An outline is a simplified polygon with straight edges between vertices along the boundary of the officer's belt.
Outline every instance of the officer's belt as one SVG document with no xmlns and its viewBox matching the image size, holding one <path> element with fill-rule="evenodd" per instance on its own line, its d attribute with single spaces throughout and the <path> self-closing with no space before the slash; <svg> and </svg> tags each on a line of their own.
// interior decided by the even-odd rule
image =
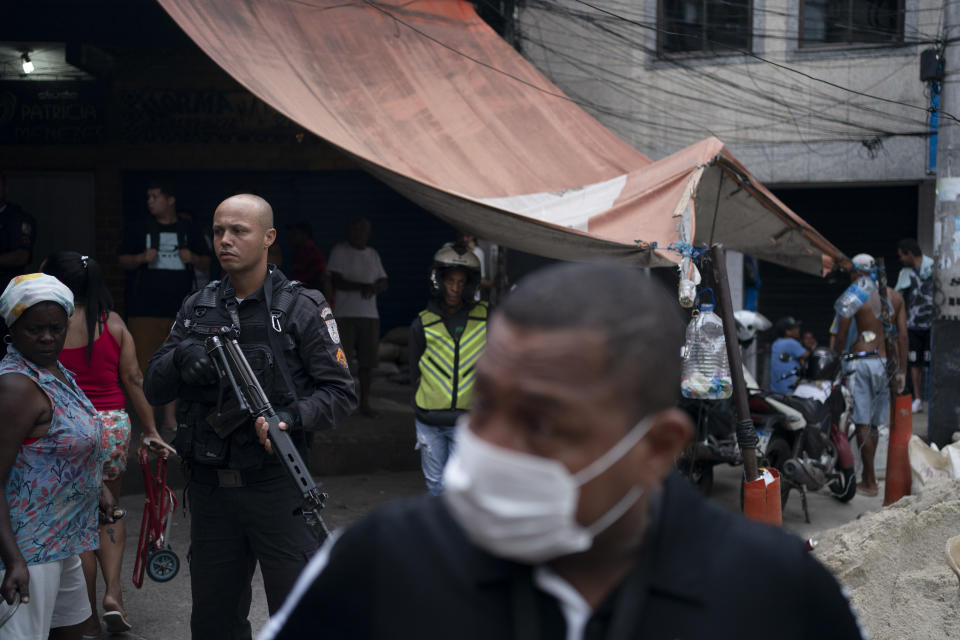
<svg viewBox="0 0 960 640">
<path fill-rule="evenodd" d="M 278 464 L 268 465 L 262 468 L 243 471 L 205 466 L 200 464 L 190 464 L 190 481 L 205 485 L 226 488 L 238 488 L 263 483 L 285 476 L 285 472 L 282 466 Z"/>
</svg>

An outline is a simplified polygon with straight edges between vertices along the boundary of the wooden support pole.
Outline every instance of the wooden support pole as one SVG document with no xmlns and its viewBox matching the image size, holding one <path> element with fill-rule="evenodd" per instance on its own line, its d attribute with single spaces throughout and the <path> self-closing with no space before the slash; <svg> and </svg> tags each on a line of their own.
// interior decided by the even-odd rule
<svg viewBox="0 0 960 640">
<path fill-rule="evenodd" d="M 745 482 L 752 482 L 760 477 L 756 452 L 757 438 L 751 417 L 745 381 L 743 374 L 742 359 L 738 341 L 725 258 L 725 252 L 721 244 L 716 244 L 711 249 L 715 283 L 718 293 L 718 310 L 723 324 L 726 347 L 731 376 L 735 410 L 737 439 L 743 459 Z"/>
</svg>

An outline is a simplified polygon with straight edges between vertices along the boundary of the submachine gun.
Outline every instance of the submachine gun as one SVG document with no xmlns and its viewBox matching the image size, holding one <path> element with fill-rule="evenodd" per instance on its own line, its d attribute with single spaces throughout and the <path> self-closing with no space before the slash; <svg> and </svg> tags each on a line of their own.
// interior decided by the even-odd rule
<svg viewBox="0 0 960 640">
<path fill-rule="evenodd" d="M 288 432 L 279 428 L 280 418 L 272 406 L 237 342 L 235 330 L 229 327 L 222 327 L 218 335 L 208 337 L 205 346 L 208 354 L 214 362 L 221 380 L 226 379 L 231 386 L 242 409 L 248 412 L 254 420 L 262 416 L 268 424 L 268 436 L 274 451 L 278 455 L 289 475 L 303 496 L 302 515 L 309 526 L 315 531 L 322 541 L 330 534 L 320 514 L 327 496 L 313 479 L 307 466 L 293 442 Z"/>
</svg>

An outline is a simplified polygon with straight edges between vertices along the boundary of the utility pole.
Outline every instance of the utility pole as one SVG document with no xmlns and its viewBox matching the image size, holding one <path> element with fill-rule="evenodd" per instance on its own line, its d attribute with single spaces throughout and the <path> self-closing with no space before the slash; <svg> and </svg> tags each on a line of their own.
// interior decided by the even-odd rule
<svg viewBox="0 0 960 640">
<path fill-rule="evenodd" d="M 960 430 L 960 342 L 960 199 L 960 130 L 960 122 L 940 115 L 937 148 L 937 199 L 934 217 L 934 307 L 935 317 L 932 332 L 931 400 L 928 417 L 928 433 L 930 440 L 941 446 L 950 443 L 954 432 Z M 956 114 L 960 108 L 960 42 L 952 42 L 960 37 L 960 4 L 946 1 L 944 8 L 943 78 L 940 105 L 942 112 Z"/>
</svg>

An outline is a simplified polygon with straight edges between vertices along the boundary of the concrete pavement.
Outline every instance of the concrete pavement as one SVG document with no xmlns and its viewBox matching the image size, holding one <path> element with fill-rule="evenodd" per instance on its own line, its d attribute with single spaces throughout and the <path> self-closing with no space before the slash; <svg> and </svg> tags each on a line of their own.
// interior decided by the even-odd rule
<svg viewBox="0 0 960 640">
<path fill-rule="evenodd" d="M 168 582 L 158 584 L 145 576 L 142 589 L 136 589 L 131 582 L 144 504 L 143 494 L 133 494 L 122 497 L 122 504 L 128 511 L 126 518 L 128 529 L 122 580 L 126 611 L 134 629 L 124 634 L 109 635 L 104 632 L 100 637 L 135 640 L 185 640 L 190 638 L 189 623 L 191 606 L 190 587 L 190 572 L 187 560 L 189 545 L 189 516 L 180 509 L 173 516 L 169 542 L 182 563 L 178 575 Z M 330 477 L 324 481 L 324 489 L 329 495 L 324 515 L 327 525 L 332 529 L 348 525 L 382 503 L 394 499 L 418 494 L 424 491 L 423 479 L 419 471 L 404 471 Z M 262 580 L 258 569 L 253 582 L 253 601 L 250 618 L 255 634 L 265 623 L 268 617 Z M 101 579 L 98 588 L 98 598 L 102 598 L 104 586 Z"/>
</svg>

